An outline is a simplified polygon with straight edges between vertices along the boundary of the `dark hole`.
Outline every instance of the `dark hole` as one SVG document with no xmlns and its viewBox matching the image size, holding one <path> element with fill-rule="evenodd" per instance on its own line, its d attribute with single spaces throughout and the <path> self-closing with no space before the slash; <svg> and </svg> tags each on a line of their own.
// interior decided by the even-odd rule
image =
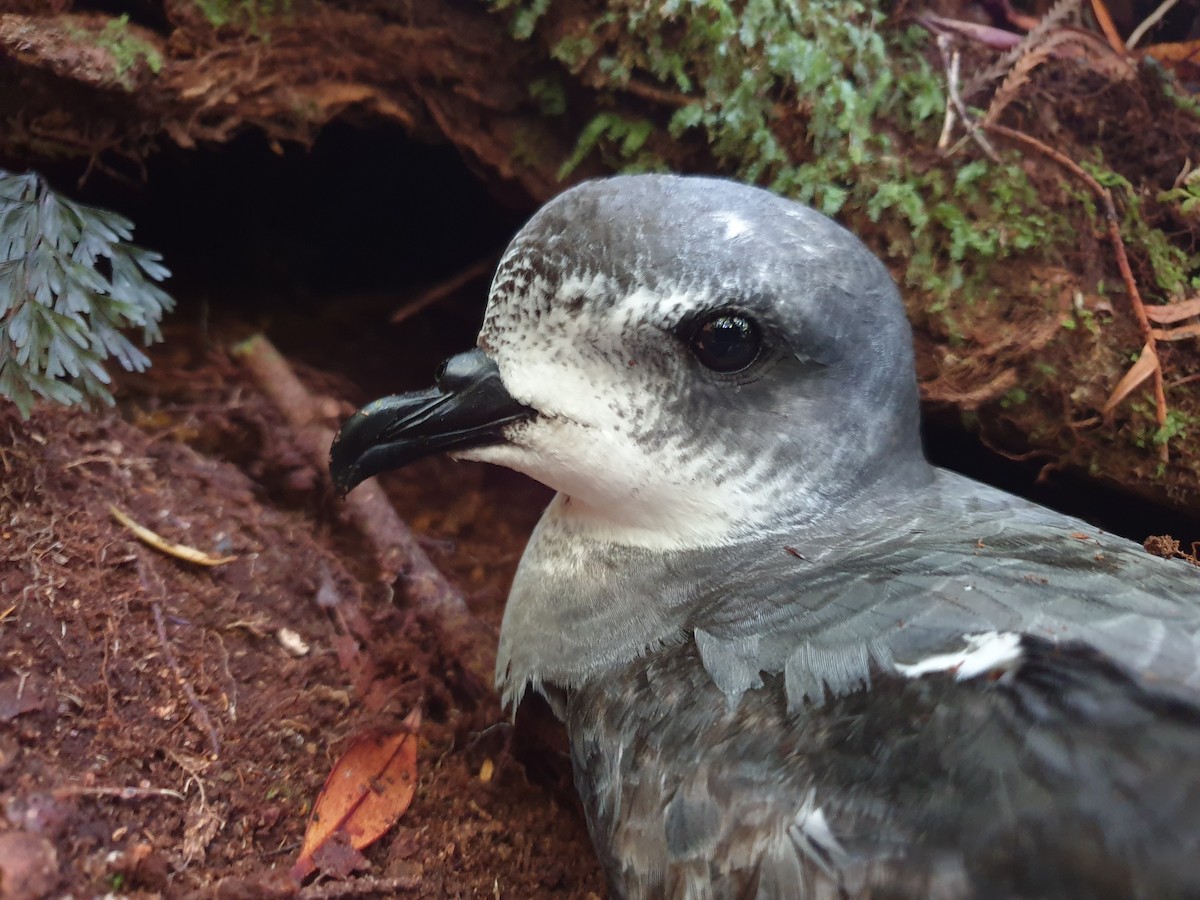
<svg viewBox="0 0 1200 900">
<path fill-rule="evenodd" d="M 389 324 L 390 314 L 425 287 L 450 278 L 484 257 L 498 252 L 533 210 L 531 201 L 499 201 L 452 148 L 415 143 L 399 128 L 334 124 L 326 129 L 310 150 L 289 146 L 277 154 L 262 137 L 249 133 L 222 147 L 197 151 L 165 150 L 148 161 L 148 180 L 132 184 L 95 173 L 80 191 L 78 167 L 43 172 L 67 195 L 117 210 L 135 221 L 137 243 L 161 251 L 175 274 L 169 286 L 181 303 L 172 321 L 202 323 L 211 317 L 262 326 L 288 356 L 346 377 L 362 389 L 355 403 L 400 390 L 426 387 L 444 359 L 473 345 L 486 297 L 488 278 L 482 278 L 398 325 Z M 1200 520 L 1070 473 L 1055 472 L 1043 484 L 1036 481 L 1044 462 L 1015 462 L 987 449 L 961 426 L 958 416 L 932 412 L 925 425 L 927 451 L 934 462 L 1084 519 L 1139 542 L 1151 534 L 1170 533 L 1186 547 L 1200 536 Z"/>
</svg>

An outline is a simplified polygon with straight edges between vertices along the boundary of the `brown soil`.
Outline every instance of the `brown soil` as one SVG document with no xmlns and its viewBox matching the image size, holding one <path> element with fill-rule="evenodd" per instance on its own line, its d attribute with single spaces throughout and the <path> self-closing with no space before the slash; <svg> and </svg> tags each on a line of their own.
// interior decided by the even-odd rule
<svg viewBox="0 0 1200 900">
<path fill-rule="evenodd" d="M 294 449 L 279 415 L 227 357 L 174 336 L 148 376 L 126 381 L 121 412 L 91 413 L 42 408 L 27 424 L 0 406 L 4 445 L 0 453 L 0 769 L 0 866 L 3 897 L 63 896 L 279 897 L 298 891 L 286 878 L 323 779 L 352 738 L 368 730 L 395 726 L 415 705 L 422 708 L 417 796 L 398 827 L 366 852 L 371 867 L 348 882 L 319 882 L 301 890 L 299 896 L 580 897 L 603 894 L 602 883 L 572 791 L 560 736 L 545 716 L 524 711 L 515 729 L 491 693 L 463 673 L 438 625 L 406 608 L 402 585 L 381 584 L 320 475 Z M 525 537 L 547 497 L 544 489 L 504 472 L 432 460 L 390 480 L 392 495 L 481 618 L 494 625 Z M 139 543 L 109 513 L 111 503 L 169 540 L 237 560 L 211 569 L 170 558 Z M 279 636 L 282 628 L 296 631 L 308 652 L 288 651 Z"/>
</svg>

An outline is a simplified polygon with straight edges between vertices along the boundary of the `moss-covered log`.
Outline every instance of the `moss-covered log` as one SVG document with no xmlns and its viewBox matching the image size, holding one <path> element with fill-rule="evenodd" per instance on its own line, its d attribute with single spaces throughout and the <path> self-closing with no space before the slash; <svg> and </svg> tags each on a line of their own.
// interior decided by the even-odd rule
<svg viewBox="0 0 1200 900">
<path fill-rule="evenodd" d="M 867 239 L 888 261 L 904 288 L 918 336 L 921 379 L 930 404 L 962 414 L 993 445 L 1009 453 L 1030 453 L 1179 506 L 1194 505 L 1200 496 L 1200 374 L 1195 337 L 1175 341 L 1196 318 L 1152 310 L 1163 388 L 1160 404 L 1148 378 L 1110 411 L 1105 406 L 1147 341 L 1129 289 L 1134 284 L 1147 305 L 1182 310 L 1200 293 L 1200 178 L 1191 167 L 1200 138 L 1200 105 L 1151 57 L 1112 49 L 1071 3 L 1061 3 L 1008 52 L 990 48 L 976 33 L 927 15 L 921 20 L 865 0 L 647 5 L 631 0 L 363 3 L 290 0 L 172 0 L 129 3 L 129 18 L 76 12 L 63 0 L 49 14 L 43 5 L 0 0 L 0 160 L 14 167 L 72 155 L 106 166 L 144 159 L 167 141 L 186 148 L 254 129 L 276 142 L 309 142 L 331 119 L 399 122 L 417 139 L 452 143 L 494 187 L 533 205 L 561 189 L 564 181 L 619 168 L 722 172 L 771 186 L 832 212 Z M 989 126 L 1013 129 L 1076 162 L 1111 195 L 1131 269 L 1122 276 L 1097 193 L 1053 156 Z M 1017 35 L 1008 22 L 991 26 Z"/>
</svg>

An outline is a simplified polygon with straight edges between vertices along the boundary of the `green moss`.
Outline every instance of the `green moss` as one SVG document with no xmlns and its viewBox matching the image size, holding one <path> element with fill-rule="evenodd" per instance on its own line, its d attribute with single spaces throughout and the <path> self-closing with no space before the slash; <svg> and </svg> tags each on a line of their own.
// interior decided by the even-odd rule
<svg viewBox="0 0 1200 900">
<path fill-rule="evenodd" d="M 537 104 L 542 115 L 546 117 L 556 117 L 565 114 L 567 107 L 567 100 L 565 87 L 561 79 L 555 75 L 549 75 L 534 80 L 529 86 L 529 93 L 531 97 Z"/>
<path fill-rule="evenodd" d="M 600 158 L 609 169 L 644 171 L 683 161 L 771 188 L 837 216 L 890 259 L 924 320 L 953 347 L 974 343 L 977 321 L 1011 321 L 1009 314 L 1017 306 L 1045 307 L 1049 322 L 1059 320 L 1057 301 L 1034 282 L 1032 265 L 1061 266 L 1081 253 L 1079 235 L 1090 231 L 1104 241 L 1105 215 L 1091 189 L 1047 160 L 1032 169 L 1057 180 L 1058 189 L 1039 182 L 1052 207 L 1042 200 L 1025 167 L 1027 153 L 999 145 L 1000 160 L 988 159 L 970 140 L 949 156 L 935 151 L 946 103 L 945 77 L 924 29 L 886 26 L 880 3 L 869 0 L 811 0 L 803 4 L 778 0 L 594 0 L 592 16 L 549 17 L 550 0 L 488 0 L 493 8 L 506 14 L 514 38 L 543 40 L 565 84 L 573 80 L 594 93 L 596 104 L 559 176 L 566 177 L 587 158 Z M 1097 157 L 1088 168 L 1113 194 L 1134 272 L 1146 301 L 1165 301 L 1200 290 L 1200 248 L 1163 227 L 1200 216 L 1200 174 L 1168 190 L 1130 183 Z M 544 75 L 529 91 L 545 116 L 561 117 L 568 111 L 561 85 Z M 1072 341 L 1093 341 L 1104 321 L 1081 305 L 1060 318 Z M 1162 430 L 1144 408 L 1142 446 L 1151 447 L 1181 434 L 1185 423 L 1172 421 Z M 1200 120 L 1200 102 L 1174 86 L 1170 74 L 1162 72 L 1162 90 L 1178 109 Z M 1126 288 L 1110 259 L 1108 279 L 1093 289 L 1119 306 Z M 1076 365 L 1067 359 L 1041 376 L 1070 379 Z M 1085 461 L 1087 452 L 1063 447 L 1065 453 Z M 1011 395 L 1003 399 L 1011 409 L 1026 401 Z"/>
<path fill-rule="evenodd" d="M 1172 243 L 1163 231 L 1150 225 L 1146 217 L 1143 200 L 1132 184 L 1121 175 L 1099 164 L 1083 163 L 1084 167 L 1099 182 L 1113 192 L 1114 200 L 1123 212 L 1121 227 L 1122 236 L 1127 245 L 1137 246 L 1148 258 L 1159 300 L 1186 294 L 1190 289 L 1200 288 L 1200 251 L 1190 252 Z M 1193 202 L 1189 209 L 1195 212 L 1200 201 L 1200 182 L 1189 179 L 1183 188 L 1165 194 L 1171 201 L 1180 200 L 1184 203 Z M 1152 295 L 1145 285 L 1140 285 L 1143 295 Z"/>
<path fill-rule="evenodd" d="M 1178 410 L 1172 409 L 1167 411 L 1165 424 L 1155 431 L 1152 440 L 1157 447 L 1168 443 L 1176 437 L 1186 437 L 1190 429 L 1195 423 L 1193 418 Z"/>
<path fill-rule="evenodd" d="M 1193 218 L 1200 219 L 1200 169 L 1193 169 L 1177 186 L 1168 191 L 1160 192 L 1156 198 L 1158 202 L 1175 206 L 1179 215 L 1185 218 Z"/>
<path fill-rule="evenodd" d="M 701 138 L 724 170 L 743 180 L 762 184 L 858 224 L 874 223 L 886 238 L 885 254 L 907 262 L 906 283 L 943 305 L 956 295 L 984 296 L 988 263 L 1048 246 L 1065 225 L 1044 207 L 1020 165 L 958 158 L 943 165 L 921 167 L 893 149 L 895 133 L 931 146 L 936 138 L 946 100 L 941 77 L 925 60 L 928 38 L 924 30 L 886 31 L 878 5 L 860 0 L 816 0 L 803 6 L 769 0 L 643 3 L 638 0 L 611 0 L 586 30 L 561 35 L 550 49 L 553 58 L 591 84 L 619 92 L 635 81 L 676 97 L 679 105 L 665 125 L 668 138 Z M 634 120 L 604 109 L 586 125 L 560 173 L 563 178 L 593 153 L 614 169 L 642 171 L 663 167 L 650 149 L 659 124 L 646 119 Z M 509 12 L 511 33 L 520 40 L 534 35 L 548 8 L 548 0 L 493 0 L 493 8 Z"/>
<path fill-rule="evenodd" d="M 108 21 L 98 33 L 73 26 L 68 29 L 74 39 L 91 43 L 107 52 L 113 61 L 115 79 L 127 90 L 132 90 L 134 83 L 132 75 L 138 66 L 144 64 L 151 73 L 158 74 L 163 66 L 163 57 L 157 48 L 150 42 L 134 34 L 129 27 L 129 16 L 126 14 Z"/>
<path fill-rule="evenodd" d="M 613 166 L 627 172 L 660 171 L 666 167 L 653 153 L 646 149 L 646 143 L 654 131 L 654 124 L 646 119 L 628 119 L 610 111 L 598 115 L 588 124 L 581 135 L 574 152 L 561 167 L 558 174 L 563 179 L 593 152 L 598 150 Z"/>
<path fill-rule="evenodd" d="M 265 21 L 274 17 L 290 15 L 292 8 L 292 0 L 192 0 L 195 6 L 214 28 L 229 26 L 242 29 L 262 39 L 269 39 L 269 34 L 264 27 Z"/>
<path fill-rule="evenodd" d="M 1162 426 L 1146 425 L 1138 427 L 1132 432 L 1131 439 L 1135 446 L 1142 449 L 1161 446 L 1169 443 L 1177 437 L 1186 437 L 1197 423 L 1196 418 L 1177 409 L 1168 409 L 1165 422 Z M 1154 404 L 1148 400 L 1135 400 L 1130 403 L 1131 410 L 1139 414 L 1141 419 L 1154 422 Z"/>
<path fill-rule="evenodd" d="M 1028 399 L 1028 394 L 1023 388 L 1017 387 L 1011 389 L 1001 398 L 1000 403 L 1001 407 L 1005 409 L 1010 409 L 1014 407 L 1025 403 Z"/>
</svg>

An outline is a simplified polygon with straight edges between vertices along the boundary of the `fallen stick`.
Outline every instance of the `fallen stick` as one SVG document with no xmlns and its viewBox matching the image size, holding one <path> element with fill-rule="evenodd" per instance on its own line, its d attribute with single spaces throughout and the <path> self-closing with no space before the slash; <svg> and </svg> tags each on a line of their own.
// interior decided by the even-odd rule
<svg viewBox="0 0 1200 900">
<path fill-rule="evenodd" d="M 197 724 L 207 735 L 211 752 L 211 760 L 219 760 L 221 743 L 216 727 L 187 676 L 170 642 L 160 601 L 168 596 L 163 580 L 155 568 L 153 558 L 140 549 L 137 553 L 137 569 L 140 583 L 150 598 L 150 603 L 163 658 L 173 673 L 180 688 L 184 694 Z"/>
<path fill-rule="evenodd" d="M 340 900 L 344 898 L 375 896 L 380 894 L 391 895 L 402 892 L 414 892 L 420 889 L 422 878 L 418 875 L 405 875 L 403 876 L 385 877 L 365 876 L 361 878 L 342 881 L 327 881 L 300 888 L 297 896 L 302 900 Z"/>
<path fill-rule="evenodd" d="M 499 254 L 489 254 L 488 256 L 470 265 L 450 278 L 435 284 L 406 303 L 393 314 L 390 320 L 392 324 L 401 323 L 473 282 L 490 275 L 495 269 L 501 258 Z"/>
<path fill-rule="evenodd" d="M 416 607 L 441 619 L 444 629 L 459 640 L 456 649 L 462 665 L 486 686 L 493 681 L 495 640 L 494 631 L 471 614 L 460 592 L 442 576 L 375 480 L 367 480 L 346 497 L 344 505 L 348 519 L 373 547 L 384 581 L 403 579 L 405 594 Z M 335 429 L 323 423 L 329 419 L 329 401 L 313 396 L 299 380 L 289 364 L 265 336 L 257 334 L 235 346 L 232 351 L 249 372 L 257 387 L 273 402 L 296 433 L 298 446 L 318 469 L 328 477 L 328 456 Z"/>
</svg>

